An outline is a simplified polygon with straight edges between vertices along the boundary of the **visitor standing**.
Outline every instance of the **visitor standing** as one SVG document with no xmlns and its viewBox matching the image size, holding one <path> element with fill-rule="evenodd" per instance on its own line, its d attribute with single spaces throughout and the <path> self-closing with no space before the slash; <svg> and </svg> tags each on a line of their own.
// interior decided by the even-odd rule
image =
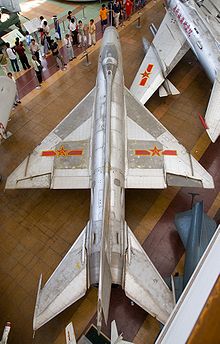
<svg viewBox="0 0 220 344">
<path fill-rule="evenodd" d="M 91 44 L 95 45 L 96 43 L 96 27 L 94 21 L 94 19 L 90 19 L 89 26 L 88 25 L 89 41 L 89 46 L 93 45 Z"/>
<path fill-rule="evenodd" d="M 16 54 L 13 48 L 10 47 L 10 43 L 6 42 L 6 53 L 11 62 L 12 68 L 14 72 L 18 72 L 20 71 L 18 63 Z"/>
</svg>

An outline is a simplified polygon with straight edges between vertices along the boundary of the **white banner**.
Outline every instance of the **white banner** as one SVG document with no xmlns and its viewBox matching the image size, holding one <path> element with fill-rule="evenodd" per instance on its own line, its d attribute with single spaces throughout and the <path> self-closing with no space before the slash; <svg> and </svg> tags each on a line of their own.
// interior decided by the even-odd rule
<svg viewBox="0 0 220 344">
<path fill-rule="evenodd" d="M 20 41 L 24 41 L 25 39 L 25 38 L 20 32 L 18 29 L 14 29 L 14 30 L 8 33 L 1 37 L 1 39 L 5 42 L 9 42 L 12 48 L 13 47 L 15 46 L 15 40 L 17 36 L 20 40 Z"/>
<path fill-rule="evenodd" d="M 36 17 L 37 18 L 34 18 L 24 23 L 23 24 L 25 28 L 30 34 L 34 32 L 38 31 L 38 30 L 41 26 L 41 24 L 40 19 Z"/>
</svg>

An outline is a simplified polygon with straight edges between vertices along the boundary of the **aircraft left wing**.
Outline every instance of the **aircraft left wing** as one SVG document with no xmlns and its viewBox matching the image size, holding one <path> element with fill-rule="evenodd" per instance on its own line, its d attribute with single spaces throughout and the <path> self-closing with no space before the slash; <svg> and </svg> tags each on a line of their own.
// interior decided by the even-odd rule
<svg viewBox="0 0 220 344">
<path fill-rule="evenodd" d="M 201 187 L 206 188 L 214 188 L 213 180 L 211 176 L 199 163 L 153 115 L 125 88 L 125 96 L 127 115 L 127 163 L 125 188 L 165 188 L 169 185 L 170 186 Z"/>
<path fill-rule="evenodd" d="M 6 184 L 7 189 L 14 188 L 44 188 L 59 189 L 90 188 L 90 153 L 91 141 L 92 121 L 93 107 L 95 92 L 95 87 L 58 125 L 13 172 L 8 178 Z"/>
<path fill-rule="evenodd" d="M 0 110 L 0 142 L 2 138 L 6 139 L 7 138 L 7 134 L 6 129 L 10 114 L 13 107 L 15 101 L 16 91 L 16 87 L 14 81 L 12 80 L 8 77 L 4 76 L 0 76 L 0 105 L 1 103 Z"/>
<path fill-rule="evenodd" d="M 206 124 L 208 128 L 207 130 L 207 134 L 208 134 L 212 142 L 215 142 L 220 134 L 220 83 L 220 72 L 219 72 L 216 79 L 215 80 L 211 94 L 207 110 L 206 109 L 205 120 Z"/>
<path fill-rule="evenodd" d="M 171 14 L 170 14 L 168 10 L 159 28 L 137 73 L 130 89 L 131 93 L 143 104 L 145 104 L 155 91 L 161 86 L 160 91 L 160 95 L 163 96 L 170 94 L 178 94 L 179 92 L 171 82 L 166 79 L 168 75 L 176 65 L 189 49 L 189 46 L 185 38 Z"/>
</svg>

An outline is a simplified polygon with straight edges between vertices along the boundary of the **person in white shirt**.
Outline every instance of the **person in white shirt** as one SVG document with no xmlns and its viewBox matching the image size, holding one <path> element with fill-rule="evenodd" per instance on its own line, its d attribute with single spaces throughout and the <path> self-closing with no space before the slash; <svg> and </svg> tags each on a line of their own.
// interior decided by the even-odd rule
<svg viewBox="0 0 220 344">
<path fill-rule="evenodd" d="M 93 45 L 91 44 L 95 45 L 96 43 L 96 27 L 93 19 L 91 19 L 89 23 L 88 29 L 89 35 L 89 46 Z"/>
<path fill-rule="evenodd" d="M 70 25 L 69 26 L 70 32 L 72 36 L 73 40 L 73 45 L 77 45 L 77 35 L 78 33 L 76 27 L 76 21 L 73 17 L 70 21 Z"/>
<path fill-rule="evenodd" d="M 20 97 L 19 99 L 18 92 L 16 82 L 16 81 L 11 72 L 8 72 L 7 75 L 9 78 L 13 80 L 16 86 L 16 92 L 14 105 L 17 106 L 19 104 L 21 104 Z"/>
<path fill-rule="evenodd" d="M 36 56 L 38 62 L 41 64 L 40 58 L 39 54 L 40 50 L 39 44 L 34 40 L 36 39 L 31 39 L 31 43 L 29 47 L 29 48 L 31 52 L 31 54 Z"/>
<path fill-rule="evenodd" d="M 10 45 L 7 41 L 6 46 L 6 53 L 11 62 L 12 68 L 14 72 L 18 72 L 20 71 L 16 55 L 15 51 L 11 48 L 10 49 Z"/>
<path fill-rule="evenodd" d="M 68 34 L 66 34 L 64 40 L 64 42 L 67 54 L 69 61 L 71 61 L 75 58 L 77 58 L 74 55 L 74 53 L 72 45 L 72 37 Z"/>
<path fill-rule="evenodd" d="M 41 87 L 42 79 L 42 69 L 43 69 L 41 65 L 37 60 L 36 56 L 34 54 L 32 57 L 32 61 L 35 72 L 39 83 L 37 87 L 35 88 L 39 89 Z"/>
<path fill-rule="evenodd" d="M 40 28 L 43 28 L 43 24 L 45 20 L 46 22 L 46 19 L 42 16 L 40 16 Z"/>
<path fill-rule="evenodd" d="M 44 20 L 43 24 L 42 28 L 43 28 L 44 33 L 49 46 L 50 49 L 51 43 L 50 28 L 46 20 L 45 22 Z"/>
</svg>

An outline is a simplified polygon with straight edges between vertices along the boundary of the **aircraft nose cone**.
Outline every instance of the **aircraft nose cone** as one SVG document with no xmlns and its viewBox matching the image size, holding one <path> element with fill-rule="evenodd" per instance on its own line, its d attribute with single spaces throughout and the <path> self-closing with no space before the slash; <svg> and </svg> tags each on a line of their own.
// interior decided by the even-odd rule
<svg viewBox="0 0 220 344">
<path fill-rule="evenodd" d="M 103 37 L 103 41 L 106 43 L 116 43 L 116 42 L 119 38 L 118 33 L 115 27 L 114 26 L 110 26 L 105 29 Z"/>
</svg>

